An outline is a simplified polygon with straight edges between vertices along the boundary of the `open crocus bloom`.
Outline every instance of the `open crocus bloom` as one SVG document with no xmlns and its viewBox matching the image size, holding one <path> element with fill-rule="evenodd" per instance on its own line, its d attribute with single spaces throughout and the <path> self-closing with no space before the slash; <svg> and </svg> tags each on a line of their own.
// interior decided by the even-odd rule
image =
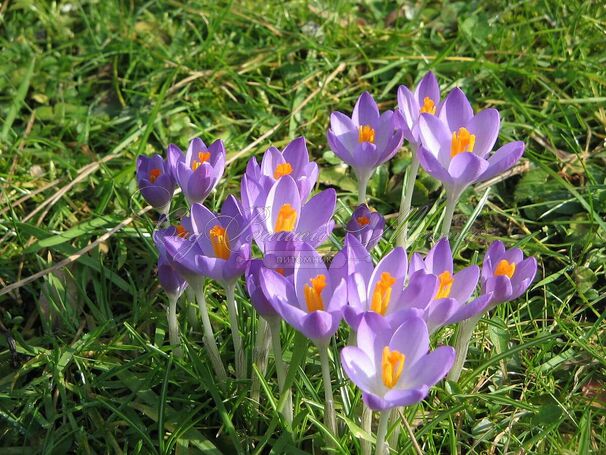
<svg viewBox="0 0 606 455">
<path fill-rule="evenodd" d="M 250 259 L 250 234 L 239 203 L 235 197 L 230 195 L 223 204 L 220 214 L 215 214 L 201 204 L 192 204 L 190 222 L 182 222 L 181 230 L 186 234 L 167 237 L 164 242 L 168 256 L 172 261 L 179 272 L 186 277 L 205 276 L 213 279 L 225 285 L 231 283 L 244 273 Z"/>
<path fill-rule="evenodd" d="M 306 202 L 302 201 L 296 182 L 290 175 L 285 175 L 275 182 L 268 194 L 263 206 L 257 207 L 251 223 L 251 227 L 255 240 L 260 247 L 265 250 L 265 244 L 269 241 L 284 240 L 305 242 L 312 246 L 317 246 L 327 239 L 334 226 L 333 215 L 336 203 L 336 193 L 334 189 L 327 189 L 317 194 Z"/>
<path fill-rule="evenodd" d="M 373 249 L 378 243 L 384 232 L 385 220 L 381 214 L 372 210 L 365 204 L 361 204 L 353 211 L 352 216 L 346 227 L 346 231 L 356 237 L 365 248 L 369 251 Z"/>
<path fill-rule="evenodd" d="M 417 252 L 412 256 L 409 271 L 411 278 L 409 285 L 420 278 L 421 274 L 431 274 L 436 277 L 433 298 L 424 309 L 424 318 L 431 334 L 444 325 L 459 322 L 481 313 L 487 308 L 490 302 L 491 294 L 484 294 L 468 303 L 477 285 L 480 273 L 479 268 L 475 265 L 470 266 L 454 274 L 452 254 L 448 240 L 444 237 L 430 250 L 424 261 Z M 407 304 L 403 300 L 402 305 Z"/>
<path fill-rule="evenodd" d="M 297 330 L 316 343 L 324 345 L 336 331 L 342 318 L 342 307 L 346 304 L 347 294 L 346 284 L 344 280 L 337 281 L 338 275 L 326 267 L 321 256 L 317 252 L 307 248 L 307 252 L 295 264 L 293 279 L 291 280 L 270 269 L 260 269 L 260 283 L 264 293 L 268 300 L 284 320 Z"/>
<path fill-rule="evenodd" d="M 190 143 L 185 156 L 177 146 L 173 144 L 169 145 L 169 162 L 176 180 L 190 204 L 197 203 L 202 203 L 215 187 L 223 174 L 225 166 L 226 153 L 222 140 L 216 140 L 208 148 L 200 138 L 195 138 Z"/>
<path fill-rule="evenodd" d="M 436 115 L 440 106 L 440 89 L 436 77 L 432 72 L 428 72 L 415 88 L 414 93 L 407 87 L 403 85 L 398 88 L 397 97 L 399 110 L 402 115 L 402 129 L 404 137 L 412 146 L 416 152 L 420 144 L 419 131 L 418 127 L 420 114 L 425 113 L 432 115 Z"/>
<path fill-rule="evenodd" d="M 150 156 L 138 155 L 136 165 L 136 178 L 139 189 L 143 197 L 152 207 L 162 210 L 168 208 L 176 187 L 168 162 L 159 155 Z"/>
<path fill-rule="evenodd" d="M 353 330 L 357 330 L 364 313 L 371 311 L 389 319 L 395 316 L 401 308 L 399 304 L 406 277 L 407 267 L 407 257 L 403 248 L 397 247 L 381 259 L 375 268 L 370 261 L 361 261 L 353 266 L 353 272 L 348 277 L 348 305 L 343 309 L 345 320 Z M 355 246 L 357 251 L 363 248 L 357 239 L 349 233 L 347 240 L 351 248 Z"/>
<path fill-rule="evenodd" d="M 484 293 L 492 293 L 491 305 L 513 300 L 522 295 L 528 288 L 534 279 L 537 269 L 537 263 L 535 257 L 530 257 L 525 259 L 521 250 L 517 248 L 506 250 L 504 244 L 500 241 L 495 241 L 490 246 L 485 256 L 482 269 L 481 284 Z"/>
<path fill-rule="evenodd" d="M 444 377 L 450 369 L 455 359 L 455 350 L 449 346 L 442 346 L 429 353 L 429 334 L 424 321 L 417 316 L 410 315 L 395 331 L 385 319 L 373 313 L 368 313 L 361 322 L 357 334 L 357 347 L 351 346 L 345 347 L 341 352 L 341 363 L 347 375 L 363 392 L 363 400 L 372 410 L 381 411 L 416 403 L 424 399 L 429 389 Z"/>
<path fill-rule="evenodd" d="M 367 182 L 375 168 L 389 160 L 402 145 L 403 134 L 400 128 L 401 121 L 399 112 L 387 111 L 380 115 L 377 104 L 368 92 L 364 92 L 357 101 L 351 118 L 340 112 L 332 112 L 331 117 L 331 126 L 327 134 L 328 143 L 333 152 L 353 168 L 359 181 Z"/>
<path fill-rule="evenodd" d="M 281 151 L 274 147 L 271 147 L 264 153 L 260 167 L 254 157 L 250 160 L 246 173 L 248 177 L 260 181 L 261 185 L 271 187 L 274 183 L 282 177 L 289 175 L 294 179 L 297 184 L 301 198 L 304 201 L 308 198 L 318 178 L 318 167 L 316 163 L 309 161 L 309 156 L 304 137 L 299 137 L 292 141 Z"/>
<path fill-rule="evenodd" d="M 501 121 L 497 109 L 486 109 L 474 115 L 467 99 L 461 90 L 455 88 L 445 100 L 438 116 L 426 113 L 421 114 L 419 122 L 419 133 L 422 145 L 418 152 L 420 164 L 429 174 L 443 183 L 448 192 L 458 198 L 466 187 L 476 182 L 490 179 L 512 167 L 521 157 L 524 151 L 524 143 L 520 142 L 507 143 L 489 157 L 498 136 Z"/>
</svg>

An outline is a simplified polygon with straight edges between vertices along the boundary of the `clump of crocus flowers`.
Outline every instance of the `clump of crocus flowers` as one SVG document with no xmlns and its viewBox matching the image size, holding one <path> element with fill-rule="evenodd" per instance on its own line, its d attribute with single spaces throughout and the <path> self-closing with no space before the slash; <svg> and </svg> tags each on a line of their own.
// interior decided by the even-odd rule
<svg viewBox="0 0 606 455">
<path fill-rule="evenodd" d="M 286 384 L 288 366 L 284 360 L 280 338 L 283 321 L 313 343 L 319 352 L 325 396 L 324 413 L 326 428 L 335 438 L 339 432 L 331 381 L 339 367 L 360 390 L 362 398 L 361 426 L 371 434 L 373 412 L 379 413 L 375 453 L 385 452 L 391 410 L 421 402 L 446 375 L 455 382 L 460 377 L 473 331 L 481 316 L 501 303 L 517 299 L 526 292 L 536 275 L 537 263 L 517 248 L 507 249 L 500 240 L 490 244 L 481 268 L 473 264 L 456 271 L 448 236 L 454 210 L 465 188 L 493 178 L 512 167 L 524 153 L 523 142 L 508 142 L 492 153 L 499 134 L 500 118 L 496 108 L 474 112 L 464 93 L 457 87 L 441 99 L 438 80 L 428 72 L 413 91 L 402 85 L 397 92 L 398 108 L 381 113 L 371 95 L 366 92 L 358 98 L 351 117 L 336 111 L 331 116 L 326 140 L 334 153 L 350 166 L 358 182 L 358 203 L 345 226 L 344 243 L 328 263 L 320 251 L 333 232 L 337 193 L 331 187 L 315 193 L 320 167 L 310 160 L 304 137 L 296 138 L 282 150 L 270 146 L 259 161 L 251 158 L 241 179 L 241 199 L 229 194 L 216 214 L 204 205 L 205 201 L 222 179 L 227 156 L 222 140 L 208 146 L 198 138 L 192 139 L 185 154 L 171 143 L 165 156 L 137 157 L 137 180 L 142 197 L 161 214 L 162 225 L 152 235 L 158 251 L 158 278 L 168 297 L 169 339 L 176 355 L 180 356 L 177 302 L 181 297 L 197 301 L 202 322 L 206 352 L 217 377 L 223 382 L 230 376 L 215 339 L 205 295 L 208 279 L 224 287 L 234 350 L 233 371 L 240 384 L 250 384 L 252 400 L 259 402 L 259 376 L 248 374 L 250 362 L 265 376 L 271 344 L 280 394 L 281 413 L 287 425 L 293 422 L 292 395 Z M 407 224 L 418 166 L 443 183 L 446 200 L 440 237 L 425 254 L 406 252 Z M 387 163 L 401 148 L 405 140 L 413 156 L 403 186 L 402 202 L 396 227 L 397 246 L 378 249 L 388 227 L 382 214 L 373 209 L 366 197 L 368 183 L 377 167 Z M 258 319 L 254 358 L 247 360 L 238 320 L 242 308 L 236 300 L 236 285 L 243 278 Z M 458 324 L 455 348 L 446 345 L 430 350 L 430 337 L 444 326 Z M 167 225 L 177 186 L 183 194 L 190 213 Z M 340 361 L 330 358 L 329 345 L 343 322 L 349 327 L 349 337 L 337 340 L 342 347 Z M 370 453 L 370 444 L 362 440 L 362 453 Z"/>
</svg>

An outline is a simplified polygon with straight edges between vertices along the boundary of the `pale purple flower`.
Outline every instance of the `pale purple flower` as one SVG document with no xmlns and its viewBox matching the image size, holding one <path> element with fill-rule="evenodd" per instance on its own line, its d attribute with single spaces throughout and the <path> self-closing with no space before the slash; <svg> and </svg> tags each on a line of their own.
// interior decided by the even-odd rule
<svg viewBox="0 0 606 455">
<path fill-rule="evenodd" d="M 383 216 L 376 211 L 372 210 L 365 204 L 361 204 L 353 211 L 352 216 L 345 229 L 349 233 L 356 237 L 369 252 L 377 245 L 383 234 L 385 225 L 385 220 Z"/>
<path fill-rule="evenodd" d="M 521 250 L 517 248 L 513 248 L 506 250 L 504 244 L 500 241 L 495 241 L 490 246 L 486 253 L 483 263 L 481 281 L 483 293 L 492 293 L 492 297 L 490 301 L 491 306 L 507 301 L 510 301 L 518 298 L 526 291 L 534 279 L 537 271 L 537 261 L 533 256 L 525 259 Z"/>
<path fill-rule="evenodd" d="M 216 140 L 208 148 L 201 139 L 195 138 L 190 143 L 185 156 L 176 145 L 169 145 L 168 154 L 169 163 L 176 180 L 190 204 L 202 203 L 218 183 L 224 172 L 226 156 L 223 140 Z"/>
<path fill-rule="evenodd" d="M 427 396 L 429 389 L 442 379 L 449 371 L 455 359 L 455 350 L 449 346 L 442 346 L 429 353 L 429 334 L 424 321 L 419 317 L 411 315 L 395 330 L 386 320 L 375 313 L 368 313 L 361 322 L 357 334 L 357 346 L 347 346 L 341 352 L 341 362 L 346 374 L 363 392 L 363 401 L 374 411 L 384 411 L 397 407 L 411 405 L 419 402 Z"/>
<path fill-rule="evenodd" d="M 267 299 L 284 320 L 298 331 L 319 345 L 326 343 L 336 331 L 342 318 L 342 307 L 346 304 L 347 294 L 346 284 L 343 279 L 337 281 L 338 276 L 331 268 L 327 268 L 321 256 L 310 248 L 306 248 L 305 253 L 295 265 L 293 277 L 289 279 L 270 269 L 265 268 L 260 270 L 260 285 Z"/>
<path fill-rule="evenodd" d="M 167 210 L 173 196 L 176 185 L 168 161 L 163 159 L 160 155 L 157 154 L 149 157 L 142 155 L 137 156 L 136 169 L 136 178 L 139 189 L 145 200 L 153 207 L 162 211 Z"/>
<path fill-rule="evenodd" d="M 456 199 L 470 184 L 490 179 L 512 167 L 521 158 L 525 147 L 523 142 L 513 142 L 505 144 L 497 152 L 491 153 L 498 137 L 500 126 L 500 118 L 497 109 L 486 109 L 474 115 L 471 107 L 464 93 L 459 89 L 454 89 L 445 99 L 438 116 L 425 113 L 420 115 L 419 126 L 419 135 L 422 145 L 417 152 L 421 166 L 431 175 L 442 182 L 447 191 Z"/>
<path fill-rule="evenodd" d="M 403 135 L 400 125 L 401 124 L 400 113 L 389 110 L 380 115 L 376 102 L 368 92 L 364 92 L 357 101 L 351 118 L 340 112 L 332 112 L 331 117 L 331 126 L 327 134 L 328 143 L 333 152 L 345 162 L 351 166 L 360 182 L 367 182 L 375 168 L 392 158 L 402 145 Z"/>
</svg>

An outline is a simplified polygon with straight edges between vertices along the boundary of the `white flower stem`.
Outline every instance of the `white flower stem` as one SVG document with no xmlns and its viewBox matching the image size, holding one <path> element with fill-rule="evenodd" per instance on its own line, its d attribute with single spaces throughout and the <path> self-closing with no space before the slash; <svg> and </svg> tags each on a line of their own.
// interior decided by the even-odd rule
<svg viewBox="0 0 606 455">
<path fill-rule="evenodd" d="M 204 340 L 211 363 L 218 378 L 222 381 L 226 380 L 227 376 L 226 372 L 220 357 L 213 331 L 209 316 L 203 288 L 205 280 L 201 279 L 194 284 L 190 284 L 194 290 L 194 291 L 203 323 L 204 336 Z"/>
<path fill-rule="evenodd" d="M 235 353 L 235 360 L 236 378 L 242 380 L 246 378 L 246 360 L 242 344 L 242 340 L 238 325 L 238 316 L 235 298 L 235 282 L 231 283 L 226 283 L 225 287 L 227 303 L 231 329 Z"/>
<path fill-rule="evenodd" d="M 458 199 L 456 195 L 449 191 L 447 191 L 447 202 L 446 207 L 444 212 L 444 216 L 442 224 L 440 237 L 448 237 L 450 230 L 452 222 L 454 212 Z"/>
<path fill-rule="evenodd" d="M 406 172 L 406 178 L 405 185 L 403 185 L 402 195 L 398 220 L 398 228 L 399 230 L 397 238 L 396 245 L 401 247 L 405 247 L 407 236 L 407 219 L 410 213 L 410 211 L 415 182 L 419 166 L 419 161 L 415 153 L 413 153 L 412 161 Z"/>
<path fill-rule="evenodd" d="M 186 297 L 185 301 L 187 312 L 187 317 L 190 327 L 190 329 L 196 327 L 199 323 L 197 317 L 195 305 L 196 301 L 196 296 L 190 284 L 186 289 Z"/>
<path fill-rule="evenodd" d="M 366 203 L 366 201 L 367 187 L 370 176 L 358 176 L 358 204 L 360 205 Z"/>
<path fill-rule="evenodd" d="M 372 419 L 373 413 L 371 409 L 365 404 L 363 406 L 361 419 L 362 421 L 362 427 L 364 431 L 368 434 L 372 434 Z M 361 443 L 362 455 L 370 455 L 371 449 L 371 443 L 366 440 L 362 440 Z"/>
<path fill-rule="evenodd" d="M 391 448 L 397 449 L 402 426 L 399 422 L 399 413 L 397 410 L 393 410 L 391 417 L 391 425 L 396 424 L 393 429 L 392 433 L 389 439 L 389 444 Z"/>
<path fill-rule="evenodd" d="M 387 448 L 386 440 L 389 420 L 390 414 L 390 410 L 386 410 L 381 412 L 376 437 L 376 444 L 375 455 L 385 455 Z"/>
<path fill-rule="evenodd" d="M 171 293 L 167 296 L 169 300 L 168 315 L 169 341 L 174 350 L 175 355 L 178 357 L 182 357 L 182 353 L 180 348 L 179 331 L 177 315 L 176 306 L 177 308 L 178 295 Z"/>
<path fill-rule="evenodd" d="M 255 345 L 253 355 L 255 365 L 261 374 L 265 377 L 267 367 L 269 347 L 271 340 L 268 322 L 263 318 L 259 316 Z M 255 374 L 252 375 L 251 396 L 251 402 L 258 404 L 260 401 L 260 382 L 259 377 Z"/>
<path fill-rule="evenodd" d="M 448 380 L 457 382 L 460 377 L 467 355 L 469 344 L 474 330 L 482 315 L 478 315 L 460 323 L 457 331 L 455 344 L 456 356 L 455 361 L 447 377 Z"/>
<path fill-rule="evenodd" d="M 279 317 L 275 317 L 267 321 L 271 334 L 271 339 L 275 362 L 276 371 L 281 397 L 285 392 L 284 387 L 286 382 L 287 372 L 286 366 L 283 360 L 283 356 L 280 338 L 281 319 Z M 290 424 L 292 424 L 293 418 L 292 394 L 290 388 L 286 393 L 286 399 L 282 410 L 281 411 L 286 421 Z"/>
<path fill-rule="evenodd" d="M 333 393 L 331 380 L 329 359 L 328 346 L 329 342 L 327 342 L 318 344 L 318 347 L 320 356 L 325 396 L 325 424 L 333 436 L 337 437 L 336 417 L 335 413 Z"/>
</svg>

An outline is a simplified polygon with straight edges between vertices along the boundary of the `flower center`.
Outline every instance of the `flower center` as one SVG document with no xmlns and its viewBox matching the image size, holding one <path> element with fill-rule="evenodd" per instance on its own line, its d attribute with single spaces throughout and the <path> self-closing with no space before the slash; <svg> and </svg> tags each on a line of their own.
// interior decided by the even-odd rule
<svg viewBox="0 0 606 455">
<path fill-rule="evenodd" d="M 277 165 L 274 172 L 274 177 L 276 180 L 286 175 L 290 175 L 293 171 L 291 164 L 286 162 L 287 163 L 282 163 Z"/>
<path fill-rule="evenodd" d="M 210 152 L 199 152 L 198 154 L 198 158 L 197 160 L 193 160 L 191 164 L 191 169 L 194 171 L 198 169 L 202 164 L 208 161 L 209 161 L 211 155 Z"/>
<path fill-rule="evenodd" d="M 274 232 L 293 232 L 297 218 L 297 213 L 295 209 L 289 204 L 287 203 L 282 205 L 279 211 L 275 225 Z"/>
<path fill-rule="evenodd" d="M 225 229 L 219 225 L 214 225 L 209 231 L 210 240 L 216 257 L 226 260 L 230 257 L 230 249 L 229 238 L 227 233 Z"/>
<path fill-rule="evenodd" d="M 457 131 L 452 133 L 451 149 L 450 156 L 454 157 L 459 154 L 465 152 L 473 152 L 476 137 L 473 133 L 472 135 L 466 128 L 462 127 Z"/>
<path fill-rule="evenodd" d="M 436 106 L 433 100 L 429 97 L 424 97 L 423 101 L 423 105 L 421 106 L 420 113 L 428 113 L 434 115 L 435 115 L 436 111 Z"/>
<path fill-rule="evenodd" d="M 357 223 L 361 226 L 365 226 L 369 224 L 370 222 L 370 221 L 369 217 L 365 216 L 360 216 L 356 218 Z"/>
<path fill-rule="evenodd" d="M 279 274 L 283 276 L 285 276 L 285 269 L 283 268 L 279 267 L 275 269 L 275 273 L 276 272 Z"/>
<path fill-rule="evenodd" d="M 439 281 L 439 288 L 434 298 L 435 299 L 449 298 L 451 290 L 454 280 L 452 275 L 449 271 L 445 271 L 438 275 Z"/>
<path fill-rule="evenodd" d="M 324 311 L 324 306 L 321 294 L 323 290 L 326 286 L 326 276 L 322 274 L 319 274 L 315 277 L 310 279 L 310 284 L 304 284 L 304 293 L 308 312 L 310 313 L 314 311 Z"/>
<path fill-rule="evenodd" d="M 177 226 L 176 224 L 176 230 L 177 236 L 181 237 L 182 238 L 186 238 L 188 235 L 189 234 L 185 228 L 182 224 L 178 224 Z"/>
<path fill-rule="evenodd" d="M 149 171 L 149 181 L 153 184 L 161 174 L 161 170 L 157 168 L 154 168 Z"/>
<path fill-rule="evenodd" d="M 508 262 L 507 260 L 503 259 L 497 265 L 494 272 L 494 276 L 506 276 L 511 279 L 515 272 L 516 264 L 512 262 Z"/>
<path fill-rule="evenodd" d="M 391 295 L 392 287 L 397 280 L 388 272 L 383 272 L 381 275 L 380 280 L 376 283 L 371 302 L 371 310 L 384 316 L 389 306 Z"/>
<path fill-rule="evenodd" d="M 360 143 L 367 142 L 375 144 L 375 130 L 369 125 L 363 125 L 359 127 L 359 134 L 358 139 Z"/>
<path fill-rule="evenodd" d="M 385 346 L 382 355 L 382 379 L 385 386 L 390 389 L 396 385 L 400 377 L 404 367 L 406 356 L 397 350 L 391 351 L 388 346 Z"/>
</svg>

